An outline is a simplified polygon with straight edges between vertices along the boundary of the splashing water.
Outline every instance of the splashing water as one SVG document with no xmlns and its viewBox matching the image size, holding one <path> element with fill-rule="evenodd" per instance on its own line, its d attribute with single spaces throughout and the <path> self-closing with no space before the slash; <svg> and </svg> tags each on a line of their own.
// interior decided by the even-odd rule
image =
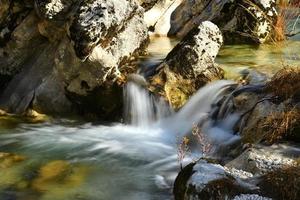
<svg viewBox="0 0 300 200">
<path fill-rule="evenodd" d="M 98 126 L 87 124 L 74 127 L 66 126 L 60 124 L 24 125 L 17 130 L 18 133 L 0 135 L 0 150 L 5 149 L 34 157 L 38 160 L 45 159 L 63 159 L 75 163 L 87 163 L 95 168 L 96 175 L 91 174 L 87 179 L 86 187 L 82 186 L 82 190 L 93 191 L 88 198 L 93 199 L 130 199 L 170 199 L 170 189 L 179 169 L 177 161 L 177 150 L 176 139 L 190 132 L 194 123 L 199 123 L 206 121 L 206 132 L 217 138 L 222 137 L 229 141 L 232 135 L 229 130 L 233 120 L 224 121 L 221 125 L 214 125 L 209 119 L 209 114 L 215 101 L 234 83 L 230 81 L 218 81 L 204 87 L 197 92 L 178 113 L 172 114 L 171 110 L 162 100 L 154 98 L 142 87 L 134 83 L 129 83 L 126 87 L 125 91 L 126 113 L 130 118 L 131 125 L 117 124 L 110 126 Z M 114 175 L 106 177 L 108 172 Z M 111 194 L 116 195 L 111 198 Z"/>
<path fill-rule="evenodd" d="M 150 94 L 146 89 L 139 85 L 133 82 L 129 82 L 125 87 L 124 95 L 125 95 L 124 99 L 125 103 L 125 120 L 134 126 L 143 127 L 148 127 L 156 121 L 160 120 L 167 117 L 167 116 L 171 115 L 172 111 L 165 101 L 161 98 L 157 99 Z"/>
</svg>

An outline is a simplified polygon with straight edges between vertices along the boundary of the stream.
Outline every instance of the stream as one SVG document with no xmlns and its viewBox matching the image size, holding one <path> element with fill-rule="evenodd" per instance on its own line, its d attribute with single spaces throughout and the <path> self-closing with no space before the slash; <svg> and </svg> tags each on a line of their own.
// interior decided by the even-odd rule
<svg viewBox="0 0 300 200">
<path fill-rule="evenodd" d="M 140 86 L 129 82 L 124 89 L 124 97 L 126 124 L 116 123 L 106 124 L 86 123 L 77 119 L 52 119 L 48 122 L 38 123 L 31 123 L 13 119 L 0 119 L 0 152 L 9 152 L 24 156 L 24 160 L 16 165 L 3 164 L 0 159 L 0 200 L 107 200 L 133 200 L 172 199 L 172 188 L 173 182 L 180 169 L 180 165 L 177 159 L 177 146 L 180 139 L 190 132 L 194 123 L 205 122 L 203 128 L 205 133 L 209 135 L 216 146 L 240 139 L 231 130 L 237 116 L 233 115 L 225 118 L 219 124 L 211 123 L 210 116 L 214 104 L 235 82 L 222 80 L 209 84 L 198 91 L 181 110 L 176 113 L 160 100 L 154 98 Z M 282 59 L 290 63 L 300 65 L 300 41 L 292 40 L 278 45 L 263 45 L 256 47 L 246 45 L 226 46 L 222 48 L 216 61 L 224 68 L 226 78 L 237 80 L 245 70 L 253 70 L 264 73 L 269 76 L 282 67 Z M 166 38 L 152 38 L 148 55 L 140 59 L 141 68 L 153 67 L 161 61 L 177 42 Z M 187 162 L 200 156 L 201 152 L 195 147 L 191 155 L 182 162 Z M 56 176 L 61 170 L 63 175 Z"/>
</svg>

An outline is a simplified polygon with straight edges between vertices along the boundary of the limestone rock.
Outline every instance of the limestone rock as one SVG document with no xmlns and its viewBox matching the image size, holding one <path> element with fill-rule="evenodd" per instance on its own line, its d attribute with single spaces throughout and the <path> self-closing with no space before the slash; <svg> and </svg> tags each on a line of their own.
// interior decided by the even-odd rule
<svg viewBox="0 0 300 200">
<path fill-rule="evenodd" d="M 206 1 L 198 0 L 193 1 L 185 1 L 173 12 L 171 20 L 171 28 L 168 35 L 175 35 L 179 37 L 185 36 L 189 31 L 202 22 L 208 20 L 216 24 L 221 30 L 223 34 L 225 43 L 257 43 L 255 44 L 263 43 L 271 39 L 273 29 L 277 19 L 276 2 L 275 0 L 244 0 L 240 1 L 236 0 L 204 0 Z"/>
<path fill-rule="evenodd" d="M 138 8 L 138 6 L 134 0 L 107 0 L 103 1 L 83 1 L 80 5 L 79 9 L 76 13 L 73 21 L 70 27 L 70 38 L 74 41 L 75 45 L 74 46 L 76 54 L 80 59 L 86 59 L 93 50 L 96 45 L 101 44 L 102 47 L 106 47 L 106 43 L 109 43 L 110 39 L 114 36 L 113 34 L 120 31 L 124 27 L 128 20 L 134 16 L 135 12 Z"/>
<path fill-rule="evenodd" d="M 210 22 L 207 21 L 202 23 L 199 27 L 195 28 L 169 53 L 161 65 L 157 69 L 157 74 L 151 78 L 150 90 L 156 93 L 163 95 L 175 109 L 180 108 L 195 91 L 205 84 L 213 80 L 223 78 L 223 71 L 213 62 L 223 42 L 222 36 L 217 26 Z"/>
<path fill-rule="evenodd" d="M 23 113 L 28 109 L 33 109 L 40 113 L 52 113 L 59 114 L 79 112 L 97 113 L 108 118 L 112 110 L 121 112 L 121 105 L 122 89 L 118 80 L 125 76 L 135 66 L 129 66 L 132 59 L 143 52 L 148 42 L 147 26 L 143 20 L 143 9 L 133 0 L 116 1 L 112 0 L 102 1 L 70 1 L 66 0 L 56 1 L 43 1 L 35 0 L 35 8 L 13 31 L 11 35 L 12 40 L 8 40 L 6 45 L 0 49 L 0 76 L 4 78 L 0 82 L 2 89 L 0 96 L 0 105 L 3 110 L 15 113 Z"/>
<path fill-rule="evenodd" d="M 35 0 L 35 8 L 38 14 L 43 18 L 50 20 L 57 20 L 64 21 L 66 20 L 68 15 L 72 8 L 76 7 L 80 1 L 79 0 L 77 4 L 75 0 Z"/>
</svg>

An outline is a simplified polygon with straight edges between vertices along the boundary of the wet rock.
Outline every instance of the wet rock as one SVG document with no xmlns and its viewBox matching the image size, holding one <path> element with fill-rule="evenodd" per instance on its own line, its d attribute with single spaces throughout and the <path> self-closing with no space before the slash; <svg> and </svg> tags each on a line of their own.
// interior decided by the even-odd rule
<svg viewBox="0 0 300 200">
<path fill-rule="evenodd" d="M 238 87 L 233 93 L 228 96 L 227 100 L 223 102 L 218 114 L 219 119 L 228 115 L 231 113 L 235 113 L 240 116 L 240 120 L 236 123 L 234 131 L 241 136 L 241 139 L 244 144 L 249 143 L 264 143 L 271 144 L 285 140 L 296 142 L 299 142 L 300 113 L 299 102 L 299 91 L 298 80 L 300 76 L 299 69 L 297 68 L 284 68 L 275 74 L 271 80 L 265 83 L 242 86 Z"/>
<path fill-rule="evenodd" d="M 41 192 L 42 196 L 42 199 L 51 199 L 55 197 L 57 199 L 74 199 L 79 194 L 78 189 L 84 181 L 88 171 L 88 167 L 72 164 L 69 163 L 69 162 L 61 160 L 55 160 L 47 163 L 39 169 L 37 177 L 32 181 L 31 185 L 32 189 Z"/>
<path fill-rule="evenodd" d="M 24 161 L 26 158 L 23 156 L 11 153 L 0 152 L 0 168 L 4 168 L 2 169 L 8 168 L 16 164 L 17 163 Z"/>
<path fill-rule="evenodd" d="M 228 170 L 220 165 L 208 163 L 202 160 L 197 162 L 196 164 L 191 164 L 189 165 L 181 171 L 176 179 L 174 187 L 174 191 L 175 199 L 181 200 L 186 199 L 221 199 L 231 199 L 236 196 L 242 193 L 246 193 L 251 191 L 251 188 L 249 188 L 245 185 L 241 184 L 241 182 L 238 177 L 232 176 Z"/>
<path fill-rule="evenodd" d="M 26 159 L 26 157 L 22 155 L 16 154 L 14 153 L 0 152 L 0 169 L 1 173 L 0 180 L 0 191 L 4 189 L 9 187 L 16 186 L 18 187 L 19 185 L 23 180 L 22 174 L 23 172 L 23 166 L 22 166 Z M 1 195 L 1 191 L 0 193 L 0 197 Z"/>
<path fill-rule="evenodd" d="M 276 5 L 276 0 L 250 0 L 252 1 L 244 0 L 240 1 L 236 0 L 233 1 L 229 0 L 204 0 L 206 1 L 199 0 L 194 1 L 183 1 L 172 14 L 171 23 L 171 28 L 168 35 L 175 35 L 179 37 L 185 36 L 189 31 L 202 22 L 208 20 L 216 24 L 221 30 L 223 34 L 225 43 L 255 43 L 257 44 L 272 40 L 271 38 L 277 18 Z"/>
<path fill-rule="evenodd" d="M 190 96 L 202 86 L 211 81 L 217 79 L 221 79 L 223 76 L 223 71 L 213 62 L 223 42 L 222 36 L 217 26 L 210 22 L 207 21 L 202 23 L 199 27 L 195 28 L 169 53 L 161 65 L 157 69 L 157 74 L 151 78 L 150 91 L 163 96 L 169 101 L 173 108 L 177 109 L 184 105 L 184 104 Z"/>
<path fill-rule="evenodd" d="M 143 9 L 134 0 L 120 2 L 112 0 L 101 1 L 40 1 L 36 0 L 34 10 L 16 27 L 11 36 L 14 40 L 8 40 L 6 46 L 0 49 L 0 75 L 6 78 L 5 84 L 0 83 L 4 88 L 0 94 L 0 105 L 3 110 L 15 113 L 23 113 L 28 109 L 33 109 L 40 113 L 60 114 L 85 113 L 94 113 L 95 115 L 112 116 L 121 111 L 122 87 L 120 83 L 133 67 L 130 63 L 132 59 L 143 52 L 148 42 L 147 26 L 143 20 Z"/>
</svg>

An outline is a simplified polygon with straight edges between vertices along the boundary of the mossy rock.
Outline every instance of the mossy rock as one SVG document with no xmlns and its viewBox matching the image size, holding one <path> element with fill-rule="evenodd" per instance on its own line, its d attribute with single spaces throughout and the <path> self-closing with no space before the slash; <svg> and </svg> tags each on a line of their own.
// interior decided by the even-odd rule
<svg viewBox="0 0 300 200">
<path fill-rule="evenodd" d="M 4 169 L 9 168 L 15 165 L 16 164 L 21 162 L 25 160 L 26 158 L 23 156 L 11 153 L 0 152 L 0 169 Z"/>
<path fill-rule="evenodd" d="M 27 187 L 28 183 L 23 179 L 23 164 L 26 159 L 24 156 L 11 153 L 8 153 L 0 152 L 0 174 L 1 172 L 0 179 L 0 189 L 1 189 L 13 186 L 17 188 L 23 188 Z"/>
<path fill-rule="evenodd" d="M 88 167 L 80 165 L 72 164 L 66 161 L 62 160 L 56 160 L 48 163 L 43 166 L 39 169 L 37 177 L 33 180 L 31 184 L 31 188 L 36 191 L 41 192 L 42 196 L 41 199 L 53 199 L 55 196 L 55 199 L 74 199 L 74 196 L 78 195 L 78 191 L 81 185 L 83 184 L 88 172 Z"/>
</svg>

